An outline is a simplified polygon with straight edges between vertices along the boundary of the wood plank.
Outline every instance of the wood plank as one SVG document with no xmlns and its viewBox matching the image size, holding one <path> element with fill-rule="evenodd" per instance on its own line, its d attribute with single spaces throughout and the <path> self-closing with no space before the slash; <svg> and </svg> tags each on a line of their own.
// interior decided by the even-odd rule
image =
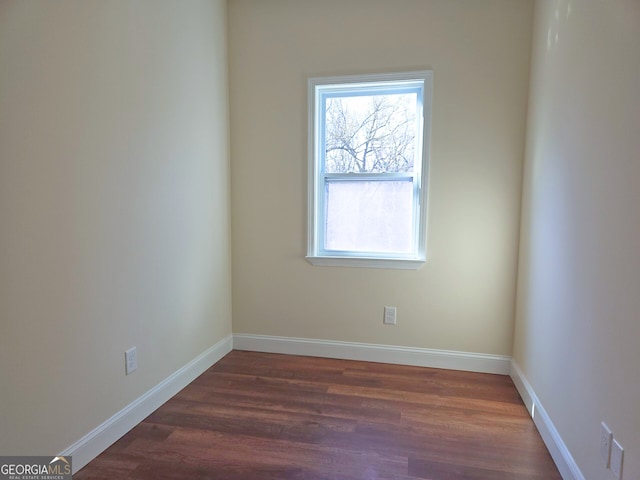
<svg viewBox="0 0 640 480">
<path fill-rule="evenodd" d="M 243 480 L 467 480 L 562 480 L 510 379 L 505 376 L 331 359 L 233 351 L 170 400 L 73 477 L 79 479 L 127 478 L 139 480 L 210 479 Z"/>
</svg>

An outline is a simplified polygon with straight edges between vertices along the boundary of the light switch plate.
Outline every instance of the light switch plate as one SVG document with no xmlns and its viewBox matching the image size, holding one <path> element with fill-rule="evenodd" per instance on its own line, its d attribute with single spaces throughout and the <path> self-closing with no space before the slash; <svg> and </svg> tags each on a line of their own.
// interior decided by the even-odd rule
<svg viewBox="0 0 640 480">
<path fill-rule="evenodd" d="M 618 479 L 622 479 L 623 464 L 624 450 L 617 440 L 614 439 L 612 445 L 611 449 L 611 453 L 610 466 L 611 470 Z"/>
<path fill-rule="evenodd" d="M 613 437 L 612 432 L 606 424 L 607 423 L 601 422 L 600 445 L 600 453 L 602 464 L 605 468 L 609 468 L 610 462 L 611 448 Z"/>
</svg>

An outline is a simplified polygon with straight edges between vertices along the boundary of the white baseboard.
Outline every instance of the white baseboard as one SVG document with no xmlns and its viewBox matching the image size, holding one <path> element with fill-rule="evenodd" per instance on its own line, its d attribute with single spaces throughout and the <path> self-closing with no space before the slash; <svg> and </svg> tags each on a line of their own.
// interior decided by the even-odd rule
<svg viewBox="0 0 640 480">
<path fill-rule="evenodd" d="M 232 350 L 233 344 L 232 336 L 230 334 L 141 396 L 59 454 L 59 456 L 72 456 L 74 474 L 125 434 L 215 363 Z"/>
<path fill-rule="evenodd" d="M 73 456 L 74 474 L 134 427 L 145 418 L 233 349 L 299 355 L 367 361 L 510 375 L 564 480 L 586 480 L 528 381 L 516 363 L 507 356 L 407 347 L 261 335 L 234 334 L 226 337 L 184 366 L 63 451 L 58 456 Z"/>
<path fill-rule="evenodd" d="M 407 347 L 298 338 L 242 334 L 233 334 L 234 349 L 275 353 L 355 360 L 459 370 L 509 375 L 511 358 L 506 356 Z"/>
<path fill-rule="evenodd" d="M 549 416 L 539 400 L 534 390 L 515 361 L 512 360 L 511 365 L 510 375 L 534 422 L 561 475 L 564 480 L 586 480 L 579 468 Z"/>
</svg>

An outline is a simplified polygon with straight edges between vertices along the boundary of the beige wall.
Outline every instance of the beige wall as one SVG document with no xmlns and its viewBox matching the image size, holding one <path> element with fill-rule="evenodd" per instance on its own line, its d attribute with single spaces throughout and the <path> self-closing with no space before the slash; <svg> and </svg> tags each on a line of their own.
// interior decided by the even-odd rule
<svg viewBox="0 0 640 480">
<path fill-rule="evenodd" d="M 640 384 L 638 380 L 640 325 L 640 208 L 640 134 L 640 54 L 640 4 L 635 0 L 540 0 L 536 8 L 529 123 L 524 188 L 515 357 L 587 479 L 614 479 L 599 464 L 599 424 L 604 419 L 625 449 L 624 479 L 640 479 Z"/>
<path fill-rule="evenodd" d="M 108 0 L 3 1 L 0 5 L 0 454 L 55 454 L 65 448 L 224 337 L 231 329 L 228 187 L 225 1 Z M 124 375 L 124 350 L 135 345 L 138 349 L 139 370 L 129 376 Z"/>
<path fill-rule="evenodd" d="M 367 0 L 230 0 L 228 9 L 231 122 L 233 273 L 233 332 L 364 342 L 510 355 L 512 343 L 522 160 L 523 156 L 533 2 L 526 0 L 407 0 L 397 1 Z M 311 76 L 380 72 L 428 68 L 434 70 L 434 93 L 427 265 L 416 271 L 311 266 L 304 258 L 306 251 L 307 79 Z M 383 305 L 398 306 L 398 326 L 382 326 Z"/>
</svg>

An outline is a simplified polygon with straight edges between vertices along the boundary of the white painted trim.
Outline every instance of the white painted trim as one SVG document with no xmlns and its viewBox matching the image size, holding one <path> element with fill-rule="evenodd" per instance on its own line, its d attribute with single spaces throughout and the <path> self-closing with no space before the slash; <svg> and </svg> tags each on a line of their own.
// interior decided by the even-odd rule
<svg viewBox="0 0 640 480">
<path fill-rule="evenodd" d="M 573 457 L 546 411 L 540 402 L 534 390 L 515 361 L 512 359 L 511 364 L 510 375 L 543 440 L 564 480 L 586 480 Z"/>
<path fill-rule="evenodd" d="M 423 70 L 387 73 L 364 74 L 324 77 L 313 77 L 308 79 L 307 108 L 308 117 L 307 122 L 308 187 L 307 192 L 307 260 L 314 266 L 329 266 L 406 269 L 417 270 L 425 263 L 427 256 L 428 195 L 431 146 L 431 124 L 433 93 L 433 70 Z M 341 92 L 350 92 L 362 88 L 384 88 L 388 90 L 401 85 L 414 88 L 423 95 L 418 95 L 416 131 L 416 158 L 421 160 L 415 164 L 415 171 L 412 176 L 414 192 L 413 205 L 414 212 L 412 240 L 415 250 L 411 258 L 376 257 L 372 258 L 360 258 L 353 252 L 342 252 L 345 254 L 333 256 L 336 252 L 324 250 L 322 235 L 324 217 L 323 213 L 325 176 L 321 171 L 321 164 L 325 162 L 319 158 L 325 154 L 320 145 L 324 127 L 318 125 L 321 96 L 320 91 Z M 379 173 L 370 175 L 379 178 Z M 362 178 L 362 174 L 358 174 L 358 178 Z"/>
<path fill-rule="evenodd" d="M 373 268 L 401 269 L 410 270 L 418 270 L 426 263 L 426 259 L 403 259 L 381 258 L 357 257 L 312 256 L 306 256 L 307 261 L 313 265 L 318 266 L 358 267 Z"/>
<path fill-rule="evenodd" d="M 234 349 L 275 353 L 355 360 L 439 368 L 508 375 L 510 367 L 511 358 L 507 356 L 396 346 L 311 339 L 243 334 L 233 334 Z"/>
<path fill-rule="evenodd" d="M 74 474 L 134 427 L 164 403 L 185 387 L 206 370 L 232 350 L 233 344 L 232 336 L 228 335 L 194 359 L 128 405 L 59 454 L 59 456 L 72 456 Z"/>
</svg>

